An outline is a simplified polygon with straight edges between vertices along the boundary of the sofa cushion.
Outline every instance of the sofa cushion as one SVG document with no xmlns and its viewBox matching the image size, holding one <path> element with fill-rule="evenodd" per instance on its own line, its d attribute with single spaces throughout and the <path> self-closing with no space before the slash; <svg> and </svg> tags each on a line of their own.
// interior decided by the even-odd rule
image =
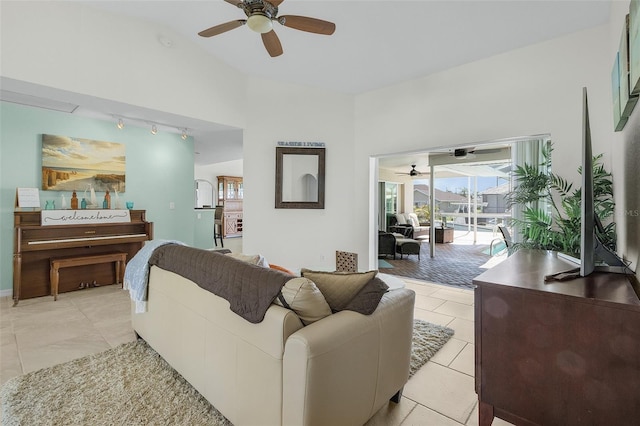
<svg viewBox="0 0 640 426">
<path fill-rule="evenodd" d="M 398 225 L 406 225 L 408 224 L 406 218 L 403 214 L 399 213 L 394 215 L 396 216 L 395 217 Z"/>
<path fill-rule="evenodd" d="M 314 271 L 303 268 L 301 271 L 302 276 L 309 279 L 314 282 L 322 293 L 332 310 L 335 312 L 343 310 L 369 281 L 376 277 L 377 271 L 361 272 L 352 273 L 348 272 L 336 272 Z"/>
<path fill-rule="evenodd" d="M 420 226 L 420 225 L 417 215 L 414 213 L 409 213 L 408 216 L 410 224 L 415 228 L 421 227 Z"/>
<path fill-rule="evenodd" d="M 286 305 L 280 300 L 280 296 L 276 298 L 275 303 L 293 310 L 298 316 L 305 326 L 332 314 L 331 308 L 326 301 L 325 298 L 316 285 L 309 279 L 302 277 L 297 277 L 288 281 L 281 290 L 281 294 L 285 301 Z"/>
</svg>

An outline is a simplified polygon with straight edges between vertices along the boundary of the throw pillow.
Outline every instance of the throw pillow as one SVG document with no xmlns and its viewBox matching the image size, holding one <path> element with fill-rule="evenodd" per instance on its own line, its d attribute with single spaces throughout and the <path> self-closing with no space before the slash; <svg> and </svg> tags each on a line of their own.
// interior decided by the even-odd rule
<svg viewBox="0 0 640 426">
<path fill-rule="evenodd" d="M 296 277 L 286 282 L 281 291 L 283 297 L 288 306 L 284 306 L 279 297 L 276 298 L 275 303 L 293 310 L 301 320 L 305 326 L 332 314 L 331 309 L 320 291 L 314 283 L 308 279 L 300 277 Z"/>
<path fill-rule="evenodd" d="M 301 271 L 302 276 L 309 279 L 314 282 L 322 293 L 332 310 L 335 312 L 342 310 L 370 280 L 376 276 L 377 270 L 361 273 L 337 272 L 332 272 L 314 271 L 303 268 Z"/>
<path fill-rule="evenodd" d="M 358 312 L 365 315 L 370 315 L 375 311 L 383 295 L 388 291 L 389 287 L 378 277 L 375 277 L 369 281 L 347 305 L 342 309 Z"/>
<path fill-rule="evenodd" d="M 281 266 L 274 264 L 269 264 L 269 267 L 272 269 L 278 270 L 282 272 L 284 272 L 290 275 L 294 276 L 297 275 L 290 270 Z"/>
<path fill-rule="evenodd" d="M 408 214 L 411 225 L 417 229 L 420 225 L 417 215 L 415 213 L 411 213 L 409 215 Z"/>
</svg>

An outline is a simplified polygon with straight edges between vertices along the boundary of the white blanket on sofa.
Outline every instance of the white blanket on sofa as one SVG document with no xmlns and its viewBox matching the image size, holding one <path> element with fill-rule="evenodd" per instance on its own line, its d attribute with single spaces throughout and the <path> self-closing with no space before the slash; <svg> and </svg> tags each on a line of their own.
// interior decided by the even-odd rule
<svg viewBox="0 0 640 426">
<path fill-rule="evenodd" d="M 129 290 L 131 300 L 135 302 L 135 313 L 142 313 L 147 311 L 147 290 L 150 267 L 148 262 L 155 249 L 166 244 L 171 244 L 186 245 L 180 241 L 166 240 L 152 240 L 146 242 L 144 245 L 127 264 L 125 271 L 123 286 L 124 290 Z"/>
</svg>

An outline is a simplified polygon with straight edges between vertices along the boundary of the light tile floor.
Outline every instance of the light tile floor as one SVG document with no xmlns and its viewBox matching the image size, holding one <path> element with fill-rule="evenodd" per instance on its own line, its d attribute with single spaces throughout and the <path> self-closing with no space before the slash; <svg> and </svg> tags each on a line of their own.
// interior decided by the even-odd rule
<svg viewBox="0 0 640 426">
<path fill-rule="evenodd" d="M 411 279 L 403 278 L 409 287 L 416 292 L 416 301 L 414 317 L 454 329 L 455 334 L 440 351 L 411 378 L 404 389 L 402 400 L 399 404 L 389 404 L 368 422 L 367 426 L 399 425 L 403 426 L 422 425 L 437 426 L 478 425 L 477 398 L 474 386 L 474 299 L 472 290 L 450 287 Z M 499 426 L 510 424 L 495 418 L 493 425 Z"/>
<path fill-rule="evenodd" d="M 127 292 L 114 285 L 60 294 L 55 303 L 50 296 L 20 301 L 17 307 L 12 307 L 12 300 L 6 296 L 0 300 L 0 383 L 18 375 L 108 349 L 135 338 L 130 322 L 130 304 Z M 477 398 L 474 389 L 473 291 L 406 279 L 407 286 L 416 292 L 415 317 L 455 329 L 455 335 L 435 356 L 412 377 L 404 388 L 403 398 L 399 404 L 390 403 L 368 422 L 368 426 L 417 425 L 478 425 Z M 509 424 L 496 419 L 494 425 Z"/>
</svg>

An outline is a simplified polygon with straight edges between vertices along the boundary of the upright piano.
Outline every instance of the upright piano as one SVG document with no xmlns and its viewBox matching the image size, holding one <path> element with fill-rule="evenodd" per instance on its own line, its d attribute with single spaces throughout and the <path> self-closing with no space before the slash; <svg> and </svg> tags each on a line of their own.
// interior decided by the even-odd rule
<svg viewBox="0 0 640 426">
<path fill-rule="evenodd" d="M 131 222 L 41 226 L 41 211 L 14 211 L 13 295 L 15 307 L 19 300 L 50 295 L 50 259 L 55 257 L 82 256 L 120 252 L 127 253 L 127 260 L 131 259 L 142 247 L 145 241 L 153 239 L 153 223 L 146 221 L 145 210 L 129 210 Z M 108 264 L 91 264 L 72 268 L 59 275 L 59 293 L 79 289 L 83 283 L 112 284 L 117 282 L 114 269 Z"/>
</svg>

